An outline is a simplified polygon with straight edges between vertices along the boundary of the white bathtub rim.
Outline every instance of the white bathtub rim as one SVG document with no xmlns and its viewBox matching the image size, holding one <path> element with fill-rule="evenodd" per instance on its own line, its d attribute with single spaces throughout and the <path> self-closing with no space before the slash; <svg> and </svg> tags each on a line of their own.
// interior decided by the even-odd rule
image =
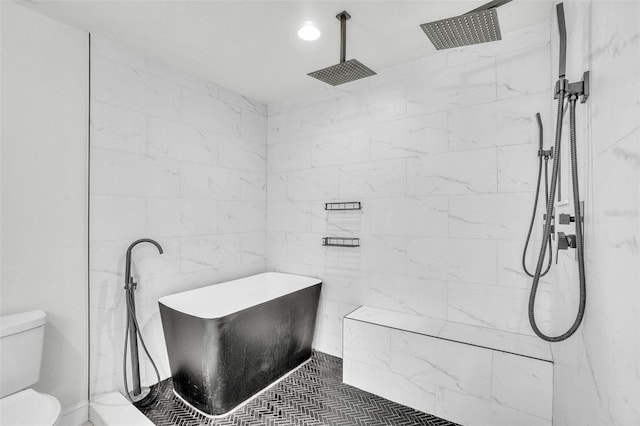
<svg viewBox="0 0 640 426">
<path fill-rule="evenodd" d="M 189 408 L 210 419 L 219 419 L 226 418 L 246 405 L 287 378 L 292 374 L 312 360 L 312 357 L 309 358 L 264 388 L 254 394 L 227 412 L 219 415 L 211 415 L 195 407 L 176 392 L 175 388 L 172 390 L 174 395 Z"/>
<path fill-rule="evenodd" d="M 171 309 L 196 317 L 204 319 L 216 319 L 224 317 L 278 298 L 322 283 L 321 279 L 305 276 L 276 272 L 266 272 L 234 280 L 206 286 L 195 289 L 169 295 L 159 299 L 159 303 Z M 248 284 L 254 284 L 253 288 Z"/>
</svg>

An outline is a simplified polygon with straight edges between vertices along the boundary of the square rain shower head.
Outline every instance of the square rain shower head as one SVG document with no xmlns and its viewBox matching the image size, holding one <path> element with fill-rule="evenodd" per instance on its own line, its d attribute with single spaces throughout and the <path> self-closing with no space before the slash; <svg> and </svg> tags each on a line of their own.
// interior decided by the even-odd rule
<svg viewBox="0 0 640 426">
<path fill-rule="evenodd" d="M 354 58 L 307 74 L 308 75 L 333 86 L 339 85 L 367 77 L 375 75 L 377 74 Z"/>
<path fill-rule="evenodd" d="M 437 50 L 447 49 L 493 41 L 501 40 L 501 35 L 496 8 L 491 8 L 472 12 L 455 17 L 427 23 L 419 25 L 431 41 Z"/>
</svg>

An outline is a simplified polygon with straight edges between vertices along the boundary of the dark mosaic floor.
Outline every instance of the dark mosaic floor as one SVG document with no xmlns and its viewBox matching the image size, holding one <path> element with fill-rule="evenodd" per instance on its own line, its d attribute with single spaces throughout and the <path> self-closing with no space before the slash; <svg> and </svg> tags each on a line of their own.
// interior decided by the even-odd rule
<svg viewBox="0 0 640 426">
<path fill-rule="evenodd" d="M 457 426 L 455 424 L 431 415 L 420 412 L 342 383 L 342 359 L 319 352 L 314 352 L 311 361 L 279 383 L 224 419 L 210 419 L 185 406 L 173 393 L 171 379 L 167 379 L 160 384 L 160 396 L 155 403 L 141 410 L 151 421 L 160 426 L 178 425 L 182 426 L 219 425 L 302 425 L 307 426 L 338 425 L 360 425 L 364 426 L 395 425 Z"/>
</svg>

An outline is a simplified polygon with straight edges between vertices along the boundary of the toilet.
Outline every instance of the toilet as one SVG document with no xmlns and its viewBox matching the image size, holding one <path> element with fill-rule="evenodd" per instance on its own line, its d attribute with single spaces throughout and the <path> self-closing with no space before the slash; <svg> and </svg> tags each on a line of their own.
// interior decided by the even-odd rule
<svg viewBox="0 0 640 426">
<path fill-rule="evenodd" d="M 53 396 L 35 391 L 28 388 L 39 381 L 46 315 L 42 310 L 33 311 L 0 317 L 0 425 L 6 426 L 39 425 L 56 425 L 60 418 L 61 407 L 59 401 Z"/>
</svg>

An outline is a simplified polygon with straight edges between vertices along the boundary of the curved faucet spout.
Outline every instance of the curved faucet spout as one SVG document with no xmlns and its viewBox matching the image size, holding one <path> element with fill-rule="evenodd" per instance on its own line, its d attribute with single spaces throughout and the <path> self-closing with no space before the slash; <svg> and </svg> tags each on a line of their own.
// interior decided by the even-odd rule
<svg viewBox="0 0 640 426">
<path fill-rule="evenodd" d="M 131 259 L 132 249 L 137 245 L 141 243 L 149 243 L 155 245 L 158 250 L 160 254 L 163 254 L 163 249 L 159 243 L 152 239 L 147 238 L 143 238 L 135 241 L 129 246 L 126 252 L 126 260 L 125 283 L 125 289 L 128 289 L 129 285 L 132 280 L 131 273 Z"/>
</svg>

